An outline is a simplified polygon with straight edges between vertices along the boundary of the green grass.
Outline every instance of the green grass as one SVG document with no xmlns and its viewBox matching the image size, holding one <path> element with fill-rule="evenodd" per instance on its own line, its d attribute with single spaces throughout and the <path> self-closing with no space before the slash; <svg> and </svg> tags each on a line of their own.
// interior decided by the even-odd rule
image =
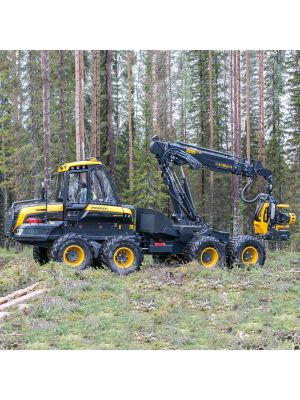
<svg viewBox="0 0 300 400">
<path fill-rule="evenodd" d="M 70 270 L 64 265 L 53 263 L 40 267 L 32 261 L 31 255 L 27 252 L 15 255 L 1 251 L 0 256 L 0 296 L 38 281 L 49 290 L 45 296 L 28 302 L 29 307 L 22 311 L 15 309 L 7 320 L 0 324 L 0 349 L 297 349 L 300 345 L 300 304 L 299 300 L 300 276 L 300 253 L 270 253 L 265 268 L 246 271 L 236 268 L 232 270 L 201 271 L 195 263 L 178 267 L 152 267 L 150 257 L 140 272 L 122 278 L 106 270 L 88 270 L 80 272 Z"/>
</svg>

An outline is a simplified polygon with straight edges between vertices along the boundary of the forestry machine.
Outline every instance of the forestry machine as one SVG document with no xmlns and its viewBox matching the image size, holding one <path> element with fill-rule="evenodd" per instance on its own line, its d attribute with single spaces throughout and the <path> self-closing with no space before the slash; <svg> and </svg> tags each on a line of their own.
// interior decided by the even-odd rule
<svg viewBox="0 0 300 400">
<path fill-rule="evenodd" d="M 58 168 L 57 192 L 55 201 L 48 200 L 47 190 L 42 189 L 40 199 L 20 201 L 13 203 L 6 216 L 6 234 L 14 240 L 24 244 L 33 245 L 33 257 L 41 264 L 46 264 L 50 259 L 62 262 L 75 269 L 83 269 L 89 266 L 105 265 L 115 272 L 121 274 L 127 274 L 139 269 L 142 263 L 144 254 L 151 254 L 156 263 L 168 263 L 171 259 L 181 263 L 197 260 L 201 268 L 210 269 L 236 264 L 244 268 L 254 265 L 264 266 L 265 252 L 261 239 L 286 241 L 290 238 L 289 225 L 294 224 L 296 220 L 295 214 L 288 211 L 289 205 L 278 203 L 273 196 L 273 185 L 272 172 L 265 168 L 260 161 L 254 160 L 249 162 L 243 158 L 191 144 L 180 142 L 172 143 L 160 141 L 158 137 L 153 137 L 149 150 L 156 156 L 164 182 L 169 192 L 174 212 L 171 218 L 156 210 L 125 205 L 120 202 L 111 179 L 104 165 L 96 158 L 64 164 Z M 241 198 L 246 203 L 258 202 L 253 220 L 253 236 L 245 235 L 230 238 L 229 233 L 212 229 L 207 223 L 203 222 L 195 207 L 183 166 L 188 166 L 192 169 L 207 168 L 212 171 L 234 174 L 247 177 L 248 181 L 242 191 Z M 247 199 L 245 193 L 259 175 L 266 180 L 266 193 L 259 193 L 254 199 Z"/>
</svg>

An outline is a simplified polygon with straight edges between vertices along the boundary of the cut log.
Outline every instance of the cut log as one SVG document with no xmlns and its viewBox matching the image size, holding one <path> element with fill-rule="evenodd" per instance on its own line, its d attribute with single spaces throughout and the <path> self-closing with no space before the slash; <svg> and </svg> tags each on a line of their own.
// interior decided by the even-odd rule
<svg viewBox="0 0 300 400">
<path fill-rule="evenodd" d="M 11 300 L 22 296 L 34 290 L 39 284 L 39 282 L 36 283 L 23 289 L 20 289 L 9 294 L 5 296 L 0 298 L 0 305 L 6 303 Z"/>
<path fill-rule="evenodd" d="M 18 304 L 25 302 L 41 295 L 45 293 L 46 291 L 46 289 L 41 289 L 27 294 L 23 296 L 12 300 L 1 305 L 0 306 L 0 312 L 5 310 Z"/>
</svg>

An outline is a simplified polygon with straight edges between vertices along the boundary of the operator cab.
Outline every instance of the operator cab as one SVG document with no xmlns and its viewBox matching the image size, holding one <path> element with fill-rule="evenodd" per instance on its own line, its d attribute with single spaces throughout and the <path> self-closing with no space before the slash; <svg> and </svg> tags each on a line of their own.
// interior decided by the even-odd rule
<svg viewBox="0 0 300 400">
<path fill-rule="evenodd" d="M 120 203 L 119 199 L 117 195 L 112 181 L 105 167 L 101 162 L 94 158 L 87 161 L 82 161 L 65 164 L 59 167 L 58 172 L 59 172 L 58 179 L 57 192 L 56 201 L 64 203 L 64 219 L 71 220 L 77 219 L 78 216 L 83 209 L 89 204 L 116 205 Z"/>
</svg>

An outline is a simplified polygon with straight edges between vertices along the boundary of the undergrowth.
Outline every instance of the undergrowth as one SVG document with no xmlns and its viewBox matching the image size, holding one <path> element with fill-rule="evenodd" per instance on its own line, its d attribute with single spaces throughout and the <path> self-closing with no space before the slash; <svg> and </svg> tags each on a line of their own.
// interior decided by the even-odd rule
<svg viewBox="0 0 300 400">
<path fill-rule="evenodd" d="M 141 271 L 125 277 L 118 276 L 105 269 L 89 269 L 81 272 L 68 269 L 65 265 L 52 262 L 44 266 L 38 266 L 27 252 L 18 255 L 2 252 L 0 256 L 0 296 L 39 281 L 41 286 L 47 288 L 47 293 L 42 297 L 31 301 L 22 310 L 14 309 L 8 319 L 0 323 L 0 349 L 298 349 L 300 345 L 300 304 L 299 300 L 300 278 L 300 253 L 270 253 L 264 269 L 257 268 L 247 271 L 240 269 L 209 271 L 200 270 L 196 263 L 176 267 L 152 265 L 152 259 L 148 257 Z"/>
</svg>

